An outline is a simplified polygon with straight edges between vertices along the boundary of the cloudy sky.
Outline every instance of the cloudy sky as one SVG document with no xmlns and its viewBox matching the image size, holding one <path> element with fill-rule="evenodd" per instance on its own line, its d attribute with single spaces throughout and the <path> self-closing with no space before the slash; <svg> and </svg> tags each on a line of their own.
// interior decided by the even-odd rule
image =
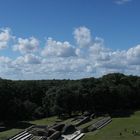
<svg viewBox="0 0 140 140">
<path fill-rule="evenodd" d="M 140 75 L 140 7 L 140 0 L 0 0 L 0 73 L 0 77 L 10 79 L 76 79 L 88 77 L 98 77 L 108 73 L 116 72 L 120 72 L 125 74 Z"/>
</svg>

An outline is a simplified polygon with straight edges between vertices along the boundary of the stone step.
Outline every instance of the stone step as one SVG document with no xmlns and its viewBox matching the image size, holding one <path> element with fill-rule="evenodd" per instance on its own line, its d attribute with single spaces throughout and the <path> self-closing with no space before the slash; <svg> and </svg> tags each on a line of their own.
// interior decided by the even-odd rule
<svg viewBox="0 0 140 140">
<path fill-rule="evenodd" d="M 72 140 L 78 140 L 84 136 L 86 134 L 82 133 L 75 138 Z"/>
<path fill-rule="evenodd" d="M 13 140 L 18 137 L 24 134 L 25 133 L 27 132 L 25 131 L 22 132 L 16 135 L 9 139 L 9 140 Z"/>
</svg>

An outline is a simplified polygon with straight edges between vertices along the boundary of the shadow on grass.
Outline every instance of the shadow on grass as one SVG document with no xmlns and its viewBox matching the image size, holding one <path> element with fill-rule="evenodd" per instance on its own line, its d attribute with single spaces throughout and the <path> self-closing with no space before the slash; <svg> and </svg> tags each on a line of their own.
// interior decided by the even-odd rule
<svg viewBox="0 0 140 140">
<path fill-rule="evenodd" d="M 32 123 L 22 121 L 22 122 L 8 121 L 5 122 L 0 125 L 0 132 L 4 131 L 9 130 L 12 128 L 21 129 L 25 129 L 33 125 L 34 124 L 30 124 Z"/>
<path fill-rule="evenodd" d="M 115 111 L 115 112 L 110 114 L 111 117 L 114 118 L 127 117 L 129 117 L 134 114 L 135 110 L 119 110 Z"/>
</svg>

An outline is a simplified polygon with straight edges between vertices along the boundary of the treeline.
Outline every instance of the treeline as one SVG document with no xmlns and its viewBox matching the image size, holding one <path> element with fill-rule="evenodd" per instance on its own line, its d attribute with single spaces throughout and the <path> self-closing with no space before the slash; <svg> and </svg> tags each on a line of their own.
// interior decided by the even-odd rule
<svg viewBox="0 0 140 140">
<path fill-rule="evenodd" d="M 121 111 L 126 110 L 133 110 L 140 109 L 140 77 L 134 76 L 127 76 L 119 73 L 110 74 L 106 75 L 101 78 L 90 78 L 78 80 L 40 80 L 20 81 L 16 81 L 0 79 L 0 121 L 11 121 L 28 120 L 41 118 L 46 117 L 53 115 L 57 115 L 59 116 L 66 115 L 70 116 L 76 113 L 84 113 L 85 111 L 99 113 L 105 113 L 114 114 Z"/>
</svg>

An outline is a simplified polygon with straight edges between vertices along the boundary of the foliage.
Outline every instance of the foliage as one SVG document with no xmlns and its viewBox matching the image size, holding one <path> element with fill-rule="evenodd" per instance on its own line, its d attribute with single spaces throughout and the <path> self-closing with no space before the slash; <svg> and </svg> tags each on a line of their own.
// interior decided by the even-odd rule
<svg viewBox="0 0 140 140">
<path fill-rule="evenodd" d="M 0 122 L 10 121 L 31 120 L 50 116 L 54 115 L 58 115 L 59 117 L 66 116 L 70 116 L 76 113 L 83 113 L 87 111 L 92 113 L 93 112 L 97 114 L 104 113 L 108 113 L 112 115 L 121 113 L 125 110 L 135 110 L 140 109 L 140 77 L 129 75 L 131 76 L 127 76 L 123 74 L 118 73 L 109 74 L 104 76 L 100 78 L 89 78 L 78 80 L 30 80 L 14 81 L 10 80 L 0 79 Z"/>
</svg>

